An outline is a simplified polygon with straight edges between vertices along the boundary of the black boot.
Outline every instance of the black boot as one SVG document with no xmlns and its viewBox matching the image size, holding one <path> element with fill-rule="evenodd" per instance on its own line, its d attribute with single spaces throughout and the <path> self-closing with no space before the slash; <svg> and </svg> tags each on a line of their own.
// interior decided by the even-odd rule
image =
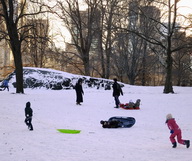
<svg viewBox="0 0 192 161">
<path fill-rule="evenodd" d="M 33 125 L 31 123 L 30 130 L 31 131 L 33 131 Z"/>
<path fill-rule="evenodd" d="M 189 148 L 190 146 L 190 140 L 186 140 L 185 142 L 186 148 Z"/>
<path fill-rule="evenodd" d="M 171 144 L 173 144 L 172 148 L 176 148 L 177 147 L 177 143 L 175 142 L 173 143 Z"/>
</svg>

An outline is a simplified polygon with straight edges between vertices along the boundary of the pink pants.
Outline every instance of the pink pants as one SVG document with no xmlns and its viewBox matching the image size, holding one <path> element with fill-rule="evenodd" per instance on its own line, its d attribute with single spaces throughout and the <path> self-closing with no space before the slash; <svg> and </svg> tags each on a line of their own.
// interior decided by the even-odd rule
<svg viewBox="0 0 192 161">
<path fill-rule="evenodd" d="M 176 142 L 175 137 L 177 137 L 178 144 L 179 143 L 184 145 L 185 144 L 185 140 L 182 140 L 182 136 L 181 131 L 180 129 L 176 130 L 175 130 L 173 134 L 170 135 L 170 140 L 172 143 Z"/>
</svg>

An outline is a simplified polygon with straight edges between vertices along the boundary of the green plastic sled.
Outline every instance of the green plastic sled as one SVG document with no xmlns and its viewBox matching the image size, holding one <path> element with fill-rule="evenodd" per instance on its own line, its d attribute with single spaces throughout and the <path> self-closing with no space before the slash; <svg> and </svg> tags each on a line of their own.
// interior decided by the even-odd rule
<svg viewBox="0 0 192 161">
<path fill-rule="evenodd" d="M 80 133 L 80 130 L 76 130 L 66 129 L 58 129 L 56 130 L 62 133 L 72 134 L 76 134 Z"/>
</svg>

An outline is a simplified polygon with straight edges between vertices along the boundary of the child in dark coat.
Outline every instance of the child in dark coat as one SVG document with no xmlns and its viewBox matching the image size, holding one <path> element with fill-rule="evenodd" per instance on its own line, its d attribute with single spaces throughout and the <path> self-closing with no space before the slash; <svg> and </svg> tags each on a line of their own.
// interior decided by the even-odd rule
<svg viewBox="0 0 192 161">
<path fill-rule="evenodd" d="M 177 147 L 177 143 L 175 139 L 176 136 L 177 138 L 178 143 L 185 145 L 187 146 L 185 147 L 189 148 L 190 144 L 190 141 L 188 140 L 183 140 L 182 138 L 182 134 L 181 130 L 177 124 L 175 120 L 172 116 L 173 115 L 169 114 L 166 116 L 166 121 L 167 125 L 170 130 L 171 135 L 170 136 L 170 140 L 173 145 L 172 147 L 175 148 Z"/>
<path fill-rule="evenodd" d="M 25 115 L 26 119 L 25 117 L 25 122 L 29 129 L 30 130 L 32 131 L 33 129 L 32 121 L 33 111 L 31 107 L 31 106 L 30 102 L 27 102 L 26 104 L 25 111 Z"/>
</svg>

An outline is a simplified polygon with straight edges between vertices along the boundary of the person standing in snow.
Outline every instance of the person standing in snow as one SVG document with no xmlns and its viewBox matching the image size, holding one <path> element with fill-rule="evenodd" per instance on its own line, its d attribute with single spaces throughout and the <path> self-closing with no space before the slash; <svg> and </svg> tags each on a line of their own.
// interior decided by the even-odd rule
<svg viewBox="0 0 192 161">
<path fill-rule="evenodd" d="M 75 86 L 76 96 L 76 103 L 77 105 L 81 105 L 81 102 L 83 102 L 83 96 L 84 92 L 82 86 L 82 79 L 80 78 L 76 84 Z"/>
<path fill-rule="evenodd" d="M 26 119 L 25 117 L 25 122 L 28 127 L 28 129 L 32 131 L 33 129 L 32 121 L 33 111 L 31 107 L 31 103 L 29 102 L 26 103 L 25 111 L 25 115 Z"/>
<path fill-rule="evenodd" d="M 123 95 L 123 92 L 120 85 L 117 83 L 117 79 L 115 77 L 114 82 L 112 88 L 113 86 L 113 96 L 115 100 L 115 104 L 116 104 L 115 108 L 118 108 L 120 103 L 119 98 L 120 94 Z"/>
<path fill-rule="evenodd" d="M 182 138 L 182 134 L 181 130 L 177 124 L 175 120 L 172 116 L 171 114 L 167 114 L 166 119 L 166 121 L 167 125 L 170 130 L 171 135 L 170 136 L 170 140 L 173 145 L 172 147 L 175 148 L 177 147 L 177 143 L 175 139 L 176 136 L 177 138 L 178 143 L 185 145 L 186 145 L 187 148 L 189 148 L 190 144 L 190 140 L 183 140 Z"/>
<path fill-rule="evenodd" d="M 7 89 L 9 92 L 9 88 L 8 83 L 9 83 L 8 79 L 6 79 L 2 82 L 2 86 L 4 89 L 3 90 Z"/>
</svg>

